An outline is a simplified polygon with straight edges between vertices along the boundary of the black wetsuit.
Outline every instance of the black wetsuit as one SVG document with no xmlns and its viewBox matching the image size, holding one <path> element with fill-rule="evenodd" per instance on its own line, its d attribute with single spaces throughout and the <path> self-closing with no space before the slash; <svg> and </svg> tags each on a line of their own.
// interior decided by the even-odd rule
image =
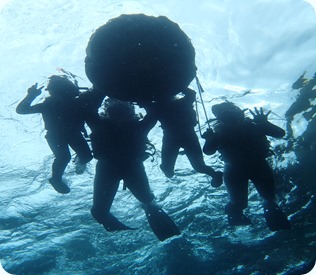
<svg viewBox="0 0 316 275">
<path fill-rule="evenodd" d="M 205 154 L 213 154 L 217 149 L 220 153 L 225 163 L 224 168 L 224 180 L 229 196 L 231 204 L 235 207 L 241 209 L 245 209 L 248 204 L 248 180 L 252 181 L 260 195 L 266 200 L 271 201 L 275 201 L 275 185 L 273 177 L 273 172 L 266 159 L 269 155 L 269 142 L 266 137 L 266 135 L 278 138 L 285 136 L 285 131 L 277 126 L 267 121 L 261 123 L 257 123 L 247 118 L 242 121 L 230 124 L 218 123 L 214 129 L 215 133 L 211 138 L 206 140 L 203 150 Z"/>
<path fill-rule="evenodd" d="M 92 158 L 92 154 L 87 142 L 83 136 L 82 132 L 84 125 L 84 119 L 81 113 L 81 109 L 76 98 L 72 97 L 68 98 L 61 98 L 49 97 L 42 103 L 41 103 L 30 106 L 35 97 L 27 95 L 25 99 L 21 102 L 17 108 L 17 113 L 24 114 L 41 113 L 45 124 L 45 129 L 47 130 L 46 137 L 48 143 L 55 157 L 52 168 L 52 178 L 56 180 L 61 180 L 64 171 L 71 158 L 69 146 L 75 151 L 81 163 L 88 163 Z"/>
<path fill-rule="evenodd" d="M 305 84 L 297 85 L 293 84 L 292 88 L 300 88 L 300 90 L 296 99 L 293 103 L 289 108 L 285 114 L 285 117 L 287 121 L 287 135 L 289 138 L 293 138 L 293 131 L 291 125 L 295 115 L 301 113 L 302 113 L 306 120 L 310 120 L 312 118 L 316 111 L 316 109 L 312 102 L 316 97 L 316 89 L 314 89 L 314 88 L 316 84 L 316 80 L 315 76 Z"/>
<path fill-rule="evenodd" d="M 122 122 L 112 120 L 108 118 L 102 119 L 98 127 L 92 132 L 91 137 L 94 158 L 98 159 L 94 184 L 93 207 L 93 216 L 101 223 L 104 216 L 106 216 L 109 212 L 121 179 L 124 181 L 124 185 L 130 190 L 137 199 L 143 203 L 150 203 L 154 198 L 149 186 L 148 179 L 144 168 L 143 161 L 147 158 L 146 149 L 147 135 L 151 128 L 155 125 L 156 121 L 148 115 L 141 121 L 136 118 Z"/>
<path fill-rule="evenodd" d="M 198 172 L 207 174 L 213 177 L 215 172 L 211 167 L 206 165 L 203 158 L 203 155 L 199 141 L 194 128 L 197 124 L 196 114 L 193 108 L 196 92 L 188 88 L 184 93 L 184 97 L 167 101 L 157 102 L 156 111 L 157 117 L 161 124 L 163 131 L 163 136 L 161 156 L 161 168 L 165 174 L 169 177 L 173 176 L 175 163 L 179 153 L 180 148 L 183 148 L 185 153 L 194 169 Z"/>
</svg>

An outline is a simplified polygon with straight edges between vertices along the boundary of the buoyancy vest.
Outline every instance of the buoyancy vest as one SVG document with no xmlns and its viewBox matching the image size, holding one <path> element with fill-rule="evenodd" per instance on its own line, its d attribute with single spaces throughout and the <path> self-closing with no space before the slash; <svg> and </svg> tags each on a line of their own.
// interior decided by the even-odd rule
<svg viewBox="0 0 316 275">
<path fill-rule="evenodd" d="M 147 137 L 147 133 L 142 132 L 140 126 L 140 122 L 136 119 L 124 122 L 125 123 L 118 123 L 107 118 L 101 120 L 99 126 L 92 132 L 91 137 L 92 146 L 94 157 L 99 160 L 106 159 L 110 159 L 114 161 L 127 161 L 140 160 L 142 161 L 148 157 L 148 154 L 146 152 L 147 147 L 146 144 L 148 140 Z"/>
<path fill-rule="evenodd" d="M 269 156 L 270 152 L 270 143 L 265 135 L 257 129 L 256 125 L 249 119 L 245 119 L 241 124 L 226 125 L 219 123 L 215 128 L 215 132 L 218 136 L 218 141 L 219 143 L 218 150 L 221 154 L 224 161 L 234 162 L 244 160 L 252 161 L 258 159 L 263 159 Z"/>
<path fill-rule="evenodd" d="M 61 100 L 57 101 L 56 99 L 51 98 L 47 98 L 43 103 L 43 109 L 42 114 L 45 125 L 45 129 L 49 132 L 53 133 L 57 135 L 59 134 L 64 136 L 79 131 L 83 130 L 84 120 L 80 113 L 80 109 L 76 103 L 75 99 L 67 100 Z"/>
</svg>

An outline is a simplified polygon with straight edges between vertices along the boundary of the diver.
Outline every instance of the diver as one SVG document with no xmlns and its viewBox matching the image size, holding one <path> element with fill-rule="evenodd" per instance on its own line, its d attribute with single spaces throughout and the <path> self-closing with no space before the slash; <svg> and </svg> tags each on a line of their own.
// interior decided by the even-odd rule
<svg viewBox="0 0 316 275">
<path fill-rule="evenodd" d="M 194 128 L 197 124 L 197 120 L 195 111 L 193 107 L 196 97 L 196 91 L 186 88 L 183 92 L 184 97 L 178 98 L 174 97 L 170 98 L 161 98 L 154 103 L 152 108 L 153 108 L 158 120 L 160 121 L 163 132 L 163 136 L 161 154 L 161 163 L 160 167 L 166 176 L 170 178 L 174 175 L 174 168 L 179 152 L 180 148 L 183 148 L 186 155 L 195 171 L 206 174 L 212 177 L 211 183 L 213 187 L 219 187 L 222 183 L 222 172 L 216 171 L 211 167 L 205 164 L 203 157 L 203 153 L 197 136 Z"/>
<path fill-rule="evenodd" d="M 276 138 L 282 138 L 285 134 L 284 130 L 268 121 L 269 110 L 265 115 L 262 108 L 250 112 L 254 119 L 246 118 L 243 111 L 231 102 L 226 102 L 212 106 L 212 111 L 216 118 L 217 122 L 214 127 L 214 132 L 211 128 L 202 135 L 206 140 L 203 148 L 204 154 L 214 154 L 218 149 L 224 162 L 224 181 L 230 200 L 225 209 L 228 219 L 228 223 L 233 226 L 240 225 L 247 225 L 251 224 L 251 220 L 244 215 L 243 211 L 248 205 L 248 180 L 252 181 L 261 197 L 264 199 L 264 213 L 267 224 L 270 230 L 274 231 L 286 229 L 290 229 L 291 225 L 286 216 L 276 202 L 275 185 L 272 168 L 269 165 L 266 159 L 271 154 L 270 143 L 266 136 L 270 136 Z"/>
<path fill-rule="evenodd" d="M 45 124 L 45 129 L 47 130 L 46 137 L 47 142 L 55 157 L 52 166 L 52 176 L 49 181 L 56 191 L 63 194 L 69 193 L 70 189 L 62 179 L 63 174 L 71 158 L 69 146 L 76 152 L 76 173 L 81 175 L 84 171 L 87 163 L 93 158 L 91 151 L 87 142 L 83 135 L 84 127 L 84 119 L 81 114 L 79 105 L 76 98 L 79 94 L 79 90 L 77 86 L 70 81 L 65 75 L 51 75 L 46 89 L 50 95 L 41 103 L 32 105 L 33 100 L 42 93 L 42 87 L 39 88 L 37 83 L 31 86 L 27 92 L 27 96 L 17 105 L 16 112 L 19 114 L 28 114 L 41 113 Z"/>
<path fill-rule="evenodd" d="M 163 241 L 167 238 L 180 234 L 179 229 L 165 212 L 154 203 L 154 196 L 150 189 L 149 183 L 143 163 L 148 157 L 147 148 L 146 144 L 149 142 L 147 136 L 149 132 L 158 121 L 149 113 L 141 120 L 135 113 L 134 107 L 131 103 L 112 99 L 104 101 L 105 110 L 104 114 L 98 126 L 92 131 L 91 135 L 92 147 L 94 156 L 97 160 L 96 171 L 94 182 L 93 205 L 90 212 L 97 222 L 101 224 L 108 231 L 116 231 L 133 229 L 120 222 L 110 211 L 113 201 L 118 189 L 121 179 L 124 183 L 124 187 L 128 188 L 132 193 L 143 205 L 149 224 L 159 240 Z"/>
<path fill-rule="evenodd" d="M 293 132 L 291 124 L 296 114 L 303 113 L 303 117 L 308 121 L 313 117 L 316 111 L 315 106 L 310 101 L 315 100 L 316 96 L 316 89 L 314 89 L 316 82 L 316 72 L 312 79 L 308 80 L 305 76 L 305 71 L 299 78 L 298 80 L 293 83 L 292 88 L 295 89 L 299 89 L 298 95 L 296 99 L 286 112 L 285 115 L 287 122 L 287 128 L 288 138 L 293 138 Z"/>
</svg>

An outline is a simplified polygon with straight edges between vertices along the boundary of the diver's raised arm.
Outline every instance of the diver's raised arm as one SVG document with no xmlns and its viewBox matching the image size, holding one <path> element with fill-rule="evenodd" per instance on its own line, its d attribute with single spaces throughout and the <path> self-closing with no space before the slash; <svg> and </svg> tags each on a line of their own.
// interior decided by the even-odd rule
<svg viewBox="0 0 316 275">
<path fill-rule="evenodd" d="M 36 97 L 40 95 L 42 91 L 41 91 L 44 86 L 39 87 L 41 88 L 37 88 L 37 87 L 38 84 L 36 83 L 29 88 L 27 92 L 27 96 L 19 103 L 16 109 L 16 112 L 19 114 L 26 114 L 37 113 L 41 112 L 39 108 L 37 108 L 37 105 L 33 106 L 31 106 L 31 104 L 34 100 Z"/>
</svg>

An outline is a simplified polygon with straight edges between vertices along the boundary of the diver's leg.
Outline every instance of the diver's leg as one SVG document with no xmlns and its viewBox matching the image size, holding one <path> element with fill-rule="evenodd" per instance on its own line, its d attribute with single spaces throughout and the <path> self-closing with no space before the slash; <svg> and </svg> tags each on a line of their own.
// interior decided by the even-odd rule
<svg viewBox="0 0 316 275">
<path fill-rule="evenodd" d="M 168 178 L 171 178 L 174 174 L 174 169 L 176 161 L 179 151 L 180 147 L 178 143 L 173 137 L 168 134 L 164 133 L 162 142 L 161 157 L 161 163 L 160 167 L 161 169 Z"/>
<path fill-rule="evenodd" d="M 222 185 L 223 181 L 223 179 L 222 181 L 223 173 L 219 171 L 215 171 L 211 166 L 206 165 L 203 156 L 203 152 L 202 152 L 200 144 L 196 135 L 194 131 L 191 132 L 193 133 L 188 134 L 184 140 L 182 145 L 187 156 L 191 164 L 194 169 L 195 170 L 200 173 L 206 174 L 212 177 L 211 185 L 214 187 L 218 187 Z"/>
<path fill-rule="evenodd" d="M 257 190 L 261 197 L 269 201 L 274 201 L 275 199 L 275 185 L 273 171 L 266 160 L 262 160 L 254 165 L 253 166 L 251 170 L 251 174 L 250 178 Z"/>
<path fill-rule="evenodd" d="M 126 186 L 130 189 L 133 194 L 139 201 L 143 203 L 143 207 L 146 214 L 147 219 L 152 230 L 159 240 L 163 241 L 168 238 L 181 234 L 181 232 L 173 221 L 163 209 L 157 205 L 154 201 L 154 196 L 150 189 L 147 176 L 142 162 L 135 162 L 135 163 L 128 165 L 128 169 L 124 178 L 124 182 Z"/>
<path fill-rule="evenodd" d="M 52 151 L 55 157 L 53 164 L 52 171 L 52 178 L 56 179 L 61 180 L 65 169 L 71 158 L 70 152 L 69 149 L 68 144 L 65 140 L 48 135 L 46 135 L 46 137 L 48 144 Z"/>
<path fill-rule="evenodd" d="M 230 200 L 228 204 L 226 205 L 225 210 L 228 216 L 228 223 L 231 225 L 246 225 L 251 224 L 251 220 L 243 214 L 243 210 L 248 206 L 248 179 L 246 174 L 241 167 L 237 167 L 229 163 L 225 163 L 224 170 L 224 180 L 225 184 Z"/>
<path fill-rule="evenodd" d="M 94 180 L 93 201 L 93 208 L 94 216 L 98 217 L 97 220 L 98 221 L 104 217 L 109 212 L 118 188 L 120 179 L 117 174 L 117 169 L 110 164 L 109 161 L 99 160 L 96 166 L 96 172 Z"/>
<path fill-rule="evenodd" d="M 93 201 L 93 205 L 91 209 L 91 213 L 95 220 L 99 223 L 103 225 L 106 230 L 111 232 L 116 231 L 132 229 L 122 223 L 115 217 L 110 213 L 110 209 L 117 191 L 119 184 L 120 180 L 119 175 L 117 172 L 117 168 L 108 161 L 101 161 L 99 160 L 96 167 L 96 173 L 94 183 Z"/>
<path fill-rule="evenodd" d="M 291 225 L 285 214 L 279 206 L 277 205 L 275 195 L 275 185 L 273 173 L 272 169 L 266 160 L 262 160 L 262 162 L 258 163 L 254 169 L 252 170 L 252 174 L 251 179 L 255 186 L 258 192 L 264 200 L 263 207 L 264 205 L 264 215 L 268 226 L 270 230 L 275 231 L 287 229 L 291 229 Z"/>
<path fill-rule="evenodd" d="M 73 135 L 69 142 L 70 147 L 75 151 L 79 158 L 82 163 L 86 163 L 90 161 L 93 157 L 89 146 L 85 138 L 83 137 L 81 133 L 77 133 Z"/>
<path fill-rule="evenodd" d="M 59 139 L 55 137 L 48 134 L 46 136 L 47 142 L 53 153 L 55 158 L 52 165 L 52 177 L 48 180 L 57 192 L 65 194 L 65 193 L 69 193 L 70 191 L 69 187 L 62 181 L 62 176 L 71 158 L 71 157 L 68 145 L 66 141 L 60 138 Z"/>
<path fill-rule="evenodd" d="M 75 151 L 77 155 L 76 164 L 76 172 L 77 174 L 81 174 L 85 171 L 86 165 L 89 161 L 91 161 L 93 157 L 89 146 L 87 142 L 80 132 L 76 133 L 74 133 L 74 135 L 70 138 L 69 143 L 70 147 Z"/>
<path fill-rule="evenodd" d="M 129 189 L 138 200 L 143 203 L 150 203 L 154 198 L 154 196 L 150 188 L 148 180 L 143 163 L 139 161 L 127 165 L 127 172 L 126 173 L 124 177 L 124 182 L 125 186 Z"/>
</svg>

